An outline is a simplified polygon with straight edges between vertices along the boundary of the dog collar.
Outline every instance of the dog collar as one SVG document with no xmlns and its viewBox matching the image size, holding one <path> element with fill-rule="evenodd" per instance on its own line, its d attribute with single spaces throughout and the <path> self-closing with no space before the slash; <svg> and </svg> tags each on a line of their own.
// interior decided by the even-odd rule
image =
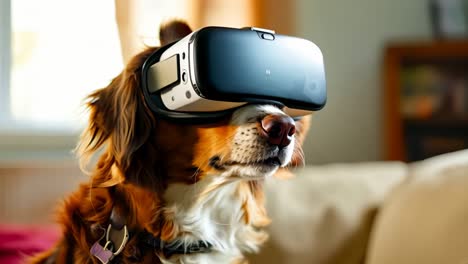
<svg viewBox="0 0 468 264">
<path fill-rule="evenodd" d="M 200 240 L 191 244 L 187 245 L 181 242 L 176 240 L 169 243 L 166 242 L 146 231 L 141 235 L 141 241 L 151 248 L 158 250 L 162 250 L 164 256 L 169 257 L 175 254 L 188 254 L 203 253 L 207 253 L 211 251 L 212 246 L 210 243 Z"/>
<path fill-rule="evenodd" d="M 125 219 L 114 206 L 110 216 L 108 228 L 102 237 L 91 246 L 90 253 L 98 259 L 104 264 L 111 263 L 112 259 L 121 253 L 125 247 L 130 237 L 126 224 Z M 137 236 L 139 242 L 152 249 L 162 251 L 165 257 L 169 257 L 176 254 L 185 254 L 206 253 L 211 251 L 212 245 L 205 241 L 200 240 L 189 244 L 188 245 L 178 240 L 167 242 L 158 237 L 153 236 L 152 234 L 145 230 Z M 104 247 L 101 243 L 105 238 Z"/>
</svg>

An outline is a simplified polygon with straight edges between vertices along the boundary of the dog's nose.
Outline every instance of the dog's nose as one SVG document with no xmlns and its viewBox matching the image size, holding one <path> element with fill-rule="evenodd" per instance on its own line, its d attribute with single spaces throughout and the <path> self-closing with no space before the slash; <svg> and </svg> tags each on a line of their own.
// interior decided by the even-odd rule
<svg viewBox="0 0 468 264">
<path fill-rule="evenodd" d="M 295 124 L 294 120 L 290 117 L 285 115 L 273 114 L 269 114 L 264 117 L 261 121 L 261 129 L 260 134 L 266 138 L 271 145 L 275 145 L 279 147 L 285 147 L 289 145 L 292 139 L 292 137 L 295 133 Z"/>
</svg>

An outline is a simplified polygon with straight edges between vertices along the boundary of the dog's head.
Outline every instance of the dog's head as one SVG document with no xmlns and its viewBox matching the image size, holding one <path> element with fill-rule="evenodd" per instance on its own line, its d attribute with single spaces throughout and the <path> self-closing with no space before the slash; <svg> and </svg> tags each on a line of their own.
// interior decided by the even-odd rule
<svg viewBox="0 0 468 264">
<path fill-rule="evenodd" d="M 103 186 L 111 186 L 125 181 L 155 189 L 163 189 L 172 182 L 194 183 L 204 177 L 240 177 L 249 180 L 260 179 L 273 174 L 289 164 L 300 164 L 303 160 L 300 146 L 307 131 L 309 118 L 305 117 L 296 122 L 279 108 L 271 105 L 247 105 L 236 110 L 226 119 L 215 124 L 205 125 L 188 125 L 172 123 L 154 115 L 145 102 L 140 83 L 140 74 L 142 63 L 158 48 L 149 48 L 133 58 L 122 73 L 113 80 L 108 87 L 98 90 L 89 96 L 90 119 L 89 124 L 81 139 L 79 151 L 84 161 L 102 148 L 101 156 L 98 162 L 94 183 Z M 171 22 L 161 28 L 160 38 L 163 45 L 183 37 L 191 32 L 190 28 L 182 22 Z"/>
</svg>

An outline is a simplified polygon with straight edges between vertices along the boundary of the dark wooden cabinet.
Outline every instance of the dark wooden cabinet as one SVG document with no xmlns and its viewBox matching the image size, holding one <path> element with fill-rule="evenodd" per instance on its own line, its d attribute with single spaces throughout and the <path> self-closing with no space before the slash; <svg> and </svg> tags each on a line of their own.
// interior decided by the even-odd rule
<svg viewBox="0 0 468 264">
<path fill-rule="evenodd" d="M 383 79 L 384 91 L 383 95 L 384 109 L 384 126 L 385 150 L 384 157 L 388 160 L 416 161 L 436 155 L 461 149 L 468 148 L 468 40 L 460 40 L 458 41 L 444 41 L 417 43 L 396 43 L 386 46 L 384 58 Z"/>
</svg>

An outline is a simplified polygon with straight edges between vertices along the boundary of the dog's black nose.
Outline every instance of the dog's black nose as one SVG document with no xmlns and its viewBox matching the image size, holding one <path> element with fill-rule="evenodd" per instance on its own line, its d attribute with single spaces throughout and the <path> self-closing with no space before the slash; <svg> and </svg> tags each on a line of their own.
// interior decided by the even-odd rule
<svg viewBox="0 0 468 264">
<path fill-rule="evenodd" d="M 295 124 L 294 120 L 290 117 L 286 115 L 276 114 L 268 114 L 260 121 L 261 125 L 260 134 L 265 137 L 270 144 L 280 147 L 285 147 L 289 145 L 295 132 Z"/>
</svg>

